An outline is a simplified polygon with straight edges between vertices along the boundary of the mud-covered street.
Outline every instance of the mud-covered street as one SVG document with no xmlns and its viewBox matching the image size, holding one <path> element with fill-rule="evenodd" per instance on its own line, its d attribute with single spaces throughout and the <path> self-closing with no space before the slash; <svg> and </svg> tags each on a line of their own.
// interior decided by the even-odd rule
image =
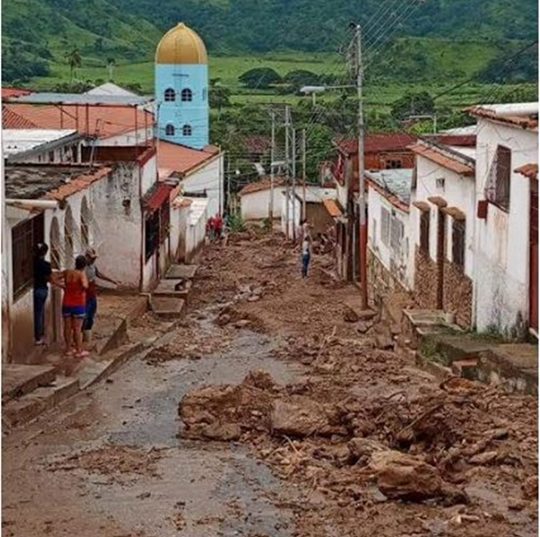
<svg viewBox="0 0 540 537">
<path fill-rule="evenodd" d="M 227 246 L 211 246 L 202 257 L 185 318 L 172 330 L 149 314 L 129 328 L 132 341 L 160 335 L 154 346 L 135 356 L 110 377 L 27 426 L 14 430 L 3 439 L 3 535 L 7 537 L 69 536 L 86 537 L 149 537 L 190 536 L 298 537 L 355 536 L 385 537 L 474 536 L 531 537 L 537 534 L 537 400 L 530 396 L 508 395 L 498 389 L 456 377 L 442 383 L 415 366 L 413 355 L 398 345 L 400 328 L 378 320 L 357 319 L 345 304 L 358 290 L 335 281 L 330 275 L 331 257 L 316 255 L 309 279 L 301 280 L 297 253 L 278 236 L 249 233 L 232 236 Z"/>
</svg>

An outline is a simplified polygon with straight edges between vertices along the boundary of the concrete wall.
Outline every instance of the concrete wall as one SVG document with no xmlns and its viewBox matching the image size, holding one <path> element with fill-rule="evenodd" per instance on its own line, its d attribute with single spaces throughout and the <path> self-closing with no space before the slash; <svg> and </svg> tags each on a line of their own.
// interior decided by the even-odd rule
<svg viewBox="0 0 540 537">
<path fill-rule="evenodd" d="M 268 218 L 271 193 L 271 189 L 269 189 L 256 192 L 245 194 L 240 197 L 241 211 L 242 218 L 245 220 L 255 220 Z M 285 199 L 284 195 L 285 189 L 284 187 L 274 187 L 273 208 L 274 219 L 280 216 L 282 212 L 282 205 Z"/>
<path fill-rule="evenodd" d="M 198 170 L 191 173 L 183 179 L 181 184 L 183 193 L 187 195 L 206 191 L 209 203 L 208 210 L 208 215 L 212 216 L 223 213 L 224 194 L 223 185 L 223 152 Z"/>
<path fill-rule="evenodd" d="M 151 118 L 147 118 L 147 126 L 145 130 L 144 125 L 122 134 L 100 139 L 96 145 L 109 147 L 110 146 L 133 146 L 142 144 L 153 139 L 154 135 L 154 131 Z"/>
<path fill-rule="evenodd" d="M 485 199 L 485 187 L 498 143 L 512 150 L 510 204 L 509 213 L 490 203 L 486 220 L 477 220 L 475 244 L 477 253 L 477 267 L 475 273 L 475 283 L 476 323 L 479 331 L 493 328 L 510 335 L 523 331 L 529 314 L 529 229 L 530 181 L 513 170 L 528 163 L 538 162 L 538 134 L 533 132 L 482 119 L 478 122 L 477 149 L 477 168 L 476 199 L 481 200 Z"/>
<path fill-rule="evenodd" d="M 369 188 L 368 193 L 368 248 L 390 274 L 406 289 L 412 289 L 414 281 L 414 257 L 413 253 L 409 214 L 391 204 L 386 198 L 373 188 Z M 387 211 L 390 217 L 390 232 L 393 219 L 403 224 L 403 239 L 397 248 L 391 242 L 391 232 L 388 241 L 384 241 L 381 233 L 382 227 L 382 210 Z"/>
</svg>

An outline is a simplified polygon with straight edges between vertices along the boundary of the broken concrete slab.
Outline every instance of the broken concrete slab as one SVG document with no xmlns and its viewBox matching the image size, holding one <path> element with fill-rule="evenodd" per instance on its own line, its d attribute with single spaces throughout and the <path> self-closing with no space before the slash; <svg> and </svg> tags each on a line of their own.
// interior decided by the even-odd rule
<svg viewBox="0 0 540 537">
<path fill-rule="evenodd" d="M 182 317 L 185 304 L 185 300 L 178 298 L 163 296 L 152 296 L 151 301 L 151 306 L 152 310 L 158 317 L 166 319 L 176 319 Z"/>
<path fill-rule="evenodd" d="M 79 391 L 80 387 L 78 379 L 66 377 L 58 377 L 51 386 L 37 388 L 32 393 L 28 393 L 17 399 L 12 400 L 3 405 L 2 415 L 4 420 L 12 427 L 26 423 L 34 419 L 44 412 L 56 406 Z"/>
<path fill-rule="evenodd" d="M 15 398 L 31 392 L 41 386 L 46 386 L 54 382 L 56 374 L 54 366 L 50 365 L 34 365 L 12 364 L 2 364 L 2 397 L 3 401 Z"/>
<path fill-rule="evenodd" d="M 183 279 L 167 279 L 160 281 L 155 289 L 152 294 L 154 296 L 165 296 L 181 298 L 185 298 L 187 297 L 192 286 L 192 284 L 189 280 Z"/>
<path fill-rule="evenodd" d="M 179 264 L 175 264 L 170 267 L 166 274 L 165 279 L 193 279 L 195 276 L 199 266 L 194 264 L 188 265 Z"/>
</svg>

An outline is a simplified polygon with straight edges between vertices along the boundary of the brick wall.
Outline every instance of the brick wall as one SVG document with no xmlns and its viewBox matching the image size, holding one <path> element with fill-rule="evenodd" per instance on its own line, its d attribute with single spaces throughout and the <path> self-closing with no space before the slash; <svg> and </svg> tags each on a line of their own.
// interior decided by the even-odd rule
<svg viewBox="0 0 540 537">
<path fill-rule="evenodd" d="M 426 309 L 437 309 L 437 287 L 438 283 L 437 268 L 436 262 L 430 258 L 428 254 L 416 247 L 415 256 L 415 277 L 414 281 L 415 299 L 419 306 Z"/>
<path fill-rule="evenodd" d="M 470 328 L 472 316 L 472 308 L 473 286 L 472 280 L 464 274 L 462 270 L 454 264 L 446 260 L 444 267 L 443 301 L 444 305 L 444 310 L 448 312 L 455 312 L 456 316 L 456 323 L 463 328 Z"/>
</svg>

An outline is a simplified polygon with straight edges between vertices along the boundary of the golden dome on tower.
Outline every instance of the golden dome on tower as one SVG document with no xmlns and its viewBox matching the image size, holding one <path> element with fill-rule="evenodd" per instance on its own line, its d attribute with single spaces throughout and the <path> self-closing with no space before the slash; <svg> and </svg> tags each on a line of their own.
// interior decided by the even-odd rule
<svg viewBox="0 0 540 537">
<path fill-rule="evenodd" d="M 208 64 L 208 58 L 206 48 L 204 43 L 198 34 L 183 23 L 179 24 L 167 32 L 160 41 L 157 48 L 155 62 L 161 64 Z"/>
</svg>

